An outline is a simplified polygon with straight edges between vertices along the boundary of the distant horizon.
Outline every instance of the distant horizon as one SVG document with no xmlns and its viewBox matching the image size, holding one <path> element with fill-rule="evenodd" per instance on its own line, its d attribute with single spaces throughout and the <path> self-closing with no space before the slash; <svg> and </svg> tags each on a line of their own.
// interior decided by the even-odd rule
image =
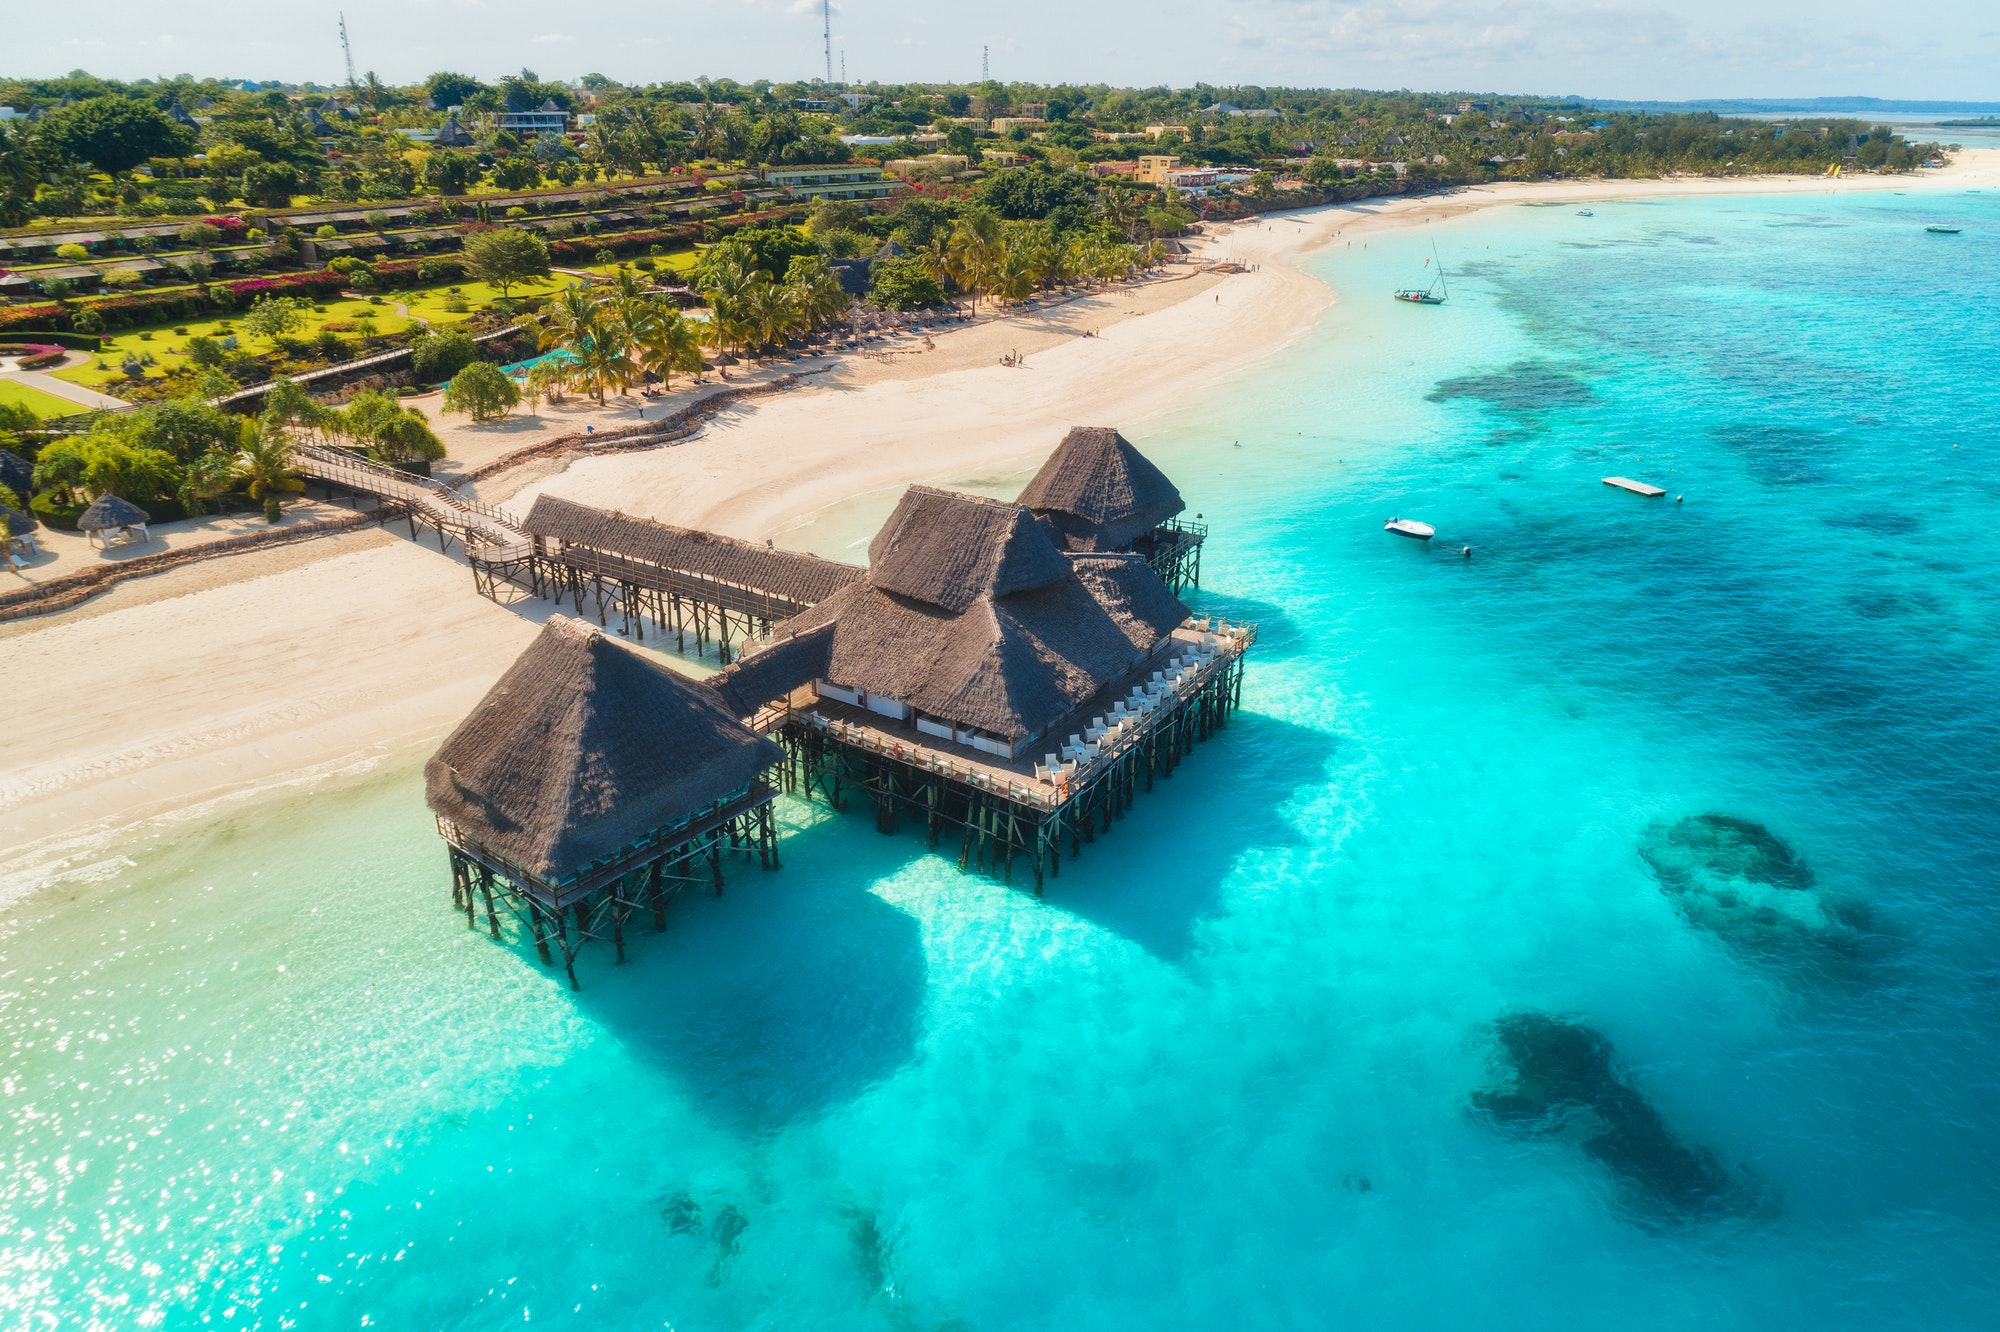
<svg viewBox="0 0 2000 1332">
<path fill-rule="evenodd" d="M 1427 88 L 1269 83 L 1223 83 L 1203 78 L 1180 84 L 1055 81 L 1020 78 L 993 81 L 1037 87 L 1088 86 L 1099 83 L 1119 91 L 1165 87 L 1176 91 L 1203 87 L 1223 91 L 1249 88 L 1266 93 L 1345 91 L 1443 97 L 1482 97 L 1583 103 L 1603 109 L 1660 112 L 1712 110 L 1754 114 L 1836 114 L 1841 112 L 1926 115 L 2000 115 L 2000 101 L 1884 98 L 1869 94 L 1774 97 L 1723 96 L 1683 99 L 1644 99 L 1598 96 L 1577 92 L 1551 93 L 1491 88 L 1447 87 Z M 313 78 L 256 78 L 237 72 L 210 74 L 188 71 L 127 77 L 79 67 L 56 73 L 22 73 L 0 69 L 0 80 L 50 80 L 83 77 L 133 84 L 177 77 L 335 91 L 347 86 L 344 81 Z M 612 81 L 622 86 L 729 81 L 737 86 L 813 84 L 848 90 L 877 86 L 918 86 L 975 87 L 984 81 L 920 78 L 824 83 L 823 77 L 788 78 L 702 74 Z M 550 76 L 572 86 L 594 71 Z M 514 72 L 512 68 L 492 76 L 471 70 L 462 71 L 489 83 Z M 418 86 L 422 77 L 405 81 L 384 80 L 394 86 Z"/>
<path fill-rule="evenodd" d="M 1988 4 L 1937 0 L 1918 24 L 1883 25 L 1878 8 L 1858 0 L 1607 0 L 1580 10 L 1537 0 L 1490 0 L 1448 9 L 1429 0 L 1228 0 L 1198 9 L 1176 0 L 1151 9 L 1020 0 L 1003 12 L 943 10 L 918 0 L 833 0 L 828 35 L 819 0 L 693 0 L 670 11 L 628 0 L 558 10 L 526 0 L 296 0 L 277 17 L 258 0 L 200 0 L 167 13 L 149 0 L 98 0 L 85 26 L 73 10 L 31 5 L 10 16 L 6 77 L 56 77 L 75 68 L 126 81 L 206 70 L 246 71 L 237 77 L 332 86 L 345 80 L 339 21 L 344 14 L 356 71 L 405 85 L 445 68 L 488 78 L 526 66 L 565 80 L 596 71 L 625 84 L 682 81 L 733 68 L 786 82 L 827 75 L 844 83 L 977 82 L 985 65 L 999 82 L 1186 88 L 1195 85 L 1354 89 L 1594 89 L 1588 100 L 1628 102 L 1811 101 L 1831 96 L 1925 103 L 2000 101 L 2000 24 Z"/>
</svg>

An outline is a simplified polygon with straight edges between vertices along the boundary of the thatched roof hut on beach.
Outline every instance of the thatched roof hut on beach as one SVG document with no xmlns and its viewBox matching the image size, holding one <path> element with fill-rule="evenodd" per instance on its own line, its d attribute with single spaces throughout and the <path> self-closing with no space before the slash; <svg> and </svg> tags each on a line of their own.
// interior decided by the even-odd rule
<svg viewBox="0 0 2000 1332">
<path fill-rule="evenodd" d="M 1186 504 L 1171 481 L 1113 428 L 1081 427 L 1071 429 L 1016 501 L 1053 526 L 1065 548 L 1072 551 L 1123 550 L 1184 510 Z"/>
<path fill-rule="evenodd" d="M 129 501 L 108 492 L 98 496 L 77 520 L 78 529 L 107 548 L 114 538 L 127 537 L 136 530 L 140 541 L 150 540 L 146 525 L 150 522 L 149 513 Z"/>
</svg>

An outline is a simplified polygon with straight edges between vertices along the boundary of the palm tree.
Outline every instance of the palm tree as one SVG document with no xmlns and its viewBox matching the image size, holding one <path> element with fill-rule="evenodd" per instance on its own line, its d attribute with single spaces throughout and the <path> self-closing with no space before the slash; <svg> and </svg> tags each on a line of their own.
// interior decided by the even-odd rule
<svg viewBox="0 0 2000 1332">
<path fill-rule="evenodd" d="M 591 339 L 602 320 L 602 303 L 587 284 L 573 282 L 558 292 L 545 309 L 546 321 L 539 334 L 538 345 L 541 350 L 571 346 Z"/>
<path fill-rule="evenodd" d="M 745 323 L 753 335 L 753 345 L 759 349 L 768 349 L 787 341 L 803 320 L 794 290 L 765 278 L 753 284 L 746 295 L 744 314 Z"/>
<path fill-rule="evenodd" d="M 852 301 L 824 256 L 810 256 L 795 260 L 789 272 L 787 282 L 793 291 L 798 310 L 807 330 L 817 331 L 837 321 Z"/>
<path fill-rule="evenodd" d="M 305 484 L 293 462 L 293 445 L 282 428 L 264 420 L 244 423 L 233 468 L 236 479 L 242 482 L 251 500 L 262 500 L 266 522 L 277 523 L 281 515 L 281 497 L 284 493 L 302 491 Z"/>
<path fill-rule="evenodd" d="M 1019 302 L 1031 296 L 1037 288 L 1035 262 L 1028 245 L 1013 245 L 1006 248 L 990 280 L 990 292 L 996 298 Z"/>
<path fill-rule="evenodd" d="M 607 388 L 616 387 L 622 395 L 636 377 L 637 369 L 631 358 L 632 339 L 625 327 L 615 320 L 600 321 L 588 338 L 567 348 L 574 358 L 575 374 L 590 388 L 600 405 L 604 402 Z"/>
<path fill-rule="evenodd" d="M 711 314 L 706 340 L 719 349 L 727 351 L 744 347 L 754 334 L 754 323 L 749 317 L 751 294 L 760 282 L 769 282 L 751 264 L 743 246 L 736 243 L 724 242 L 711 248 L 704 257 L 698 283 L 708 298 Z"/>
<path fill-rule="evenodd" d="M 1099 207 L 1106 221 L 1117 228 L 1129 238 L 1137 224 L 1144 220 L 1145 206 L 1134 190 L 1108 188 L 1099 191 Z"/>
<path fill-rule="evenodd" d="M 629 325 L 636 359 L 642 369 L 659 377 L 669 390 L 674 372 L 698 373 L 702 367 L 698 329 L 667 301 L 655 299 L 648 303 L 637 319 Z"/>
<path fill-rule="evenodd" d="M 698 156 L 712 158 L 737 156 L 732 150 L 740 145 L 742 132 L 737 120 L 725 104 L 705 102 L 694 111 L 690 127 L 694 147 Z"/>
<path fill-rule="evenodd" d="M 1005 245 L 999 218 L 984 210 L 966 213 L 954 226 L 949 245 L 948 260 L 950 276 L 971 295 L 975 313 L 980 295 L 990 288 L 1004 256 Z"/>
</svg>

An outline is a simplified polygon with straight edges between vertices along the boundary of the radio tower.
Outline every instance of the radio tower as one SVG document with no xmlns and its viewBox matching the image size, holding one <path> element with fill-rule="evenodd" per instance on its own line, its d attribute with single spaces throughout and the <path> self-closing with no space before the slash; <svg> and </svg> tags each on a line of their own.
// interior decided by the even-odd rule
<svg viewBox="0 0 2000 1332">
<path fill-rule="evenodd" d="M 833 83 L 833 66 L 830 39 L 830 0 L 823 0 L 823 38 L 826 72 L 826 82 L 830 87 Z"/>
<path fill-rule="evenodd" d="M 347 31 L 344 18 L 344 11 L 340 11 L 339 20 L 339 33 L 344 57 L 347 83 L 350 90 L 356 89 L 358 84 Z"/>
<path fill-rule="evenodd" d="M 982 45 L 982 82 L 990 80 L 990 46 Z M 351 60 L 350 62 L 350 78 L 351 76 Z"/>
</svg>

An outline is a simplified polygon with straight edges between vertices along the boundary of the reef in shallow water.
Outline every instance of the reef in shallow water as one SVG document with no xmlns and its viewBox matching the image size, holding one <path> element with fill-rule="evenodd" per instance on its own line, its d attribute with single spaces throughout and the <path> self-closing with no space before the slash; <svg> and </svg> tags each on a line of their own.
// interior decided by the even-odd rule
<svg viewBox="0 0 2000 1332">
<path fill-rule="evenodd" d="M 1473 1093 L 1473 1109 L 1508 1131 L 1570 1141 L 1611 1175 L 1629 1209 L 1644 1220 L 1685 1220 L 1750 1211 L 1760 1205 L 1756 1193 L 1721 1164 L 1710 1149 L 1682 1141 L 1620 1069 L 1610 1042 L 1599 1032 L 1581 1023 L 1540 1013 L 1507 1014 L 1495 1024 L 1499 1078 L 1493 1087 Z"/>
<path fill-rule="evenodd" d="M 1752 953 L 1777 958 L 1860 958 L 1870 952 L 1869 942 L 1875 935 L 1871 915 L 1863 905 L 1817 889 L 1811 869 L 1792 847 L 1762 824 L 1731 815 L 1710 813 L 1648 826 L 1639 842 L 1638 852 L 1683 917 L 1692 924 Z"/>
</svg>

